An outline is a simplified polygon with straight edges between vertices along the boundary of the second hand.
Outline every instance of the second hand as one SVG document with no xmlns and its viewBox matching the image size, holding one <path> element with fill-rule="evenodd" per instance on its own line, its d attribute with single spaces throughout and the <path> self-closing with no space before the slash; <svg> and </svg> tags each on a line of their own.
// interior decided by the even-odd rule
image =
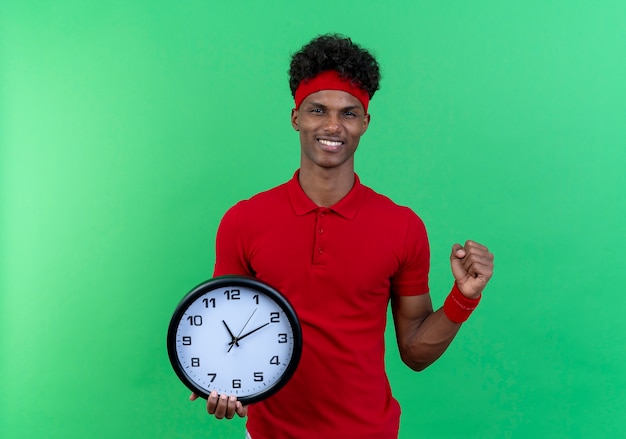
<svg viewBox="0 0 626 439">
<path fill-rule="evenodd" d="M 237 336 L 236 336 L 230 344 L 230 346 L 228 350 L 229 353 L 231 349 L 232 349 L 232 347 L 236 345 L 239 346 L 238 344 L 239 336 L 242 334 L 246 327 L 249 322 L 257 310 L 256 307 L 250 316 L 247 320 Z"/>
</svg>

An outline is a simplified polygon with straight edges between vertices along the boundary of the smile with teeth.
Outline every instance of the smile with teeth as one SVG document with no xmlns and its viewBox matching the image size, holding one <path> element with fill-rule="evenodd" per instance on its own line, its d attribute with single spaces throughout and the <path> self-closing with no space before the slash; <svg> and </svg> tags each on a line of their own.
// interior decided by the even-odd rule
<svg viewBox="0 0 626 439">
<path fill-rule="evenodd" d="M 334 141 L 326 139 L 318 139 L 318 142 L 324 146 L 329 148 L 332 149 L 336 149 L 340 147 L 343 143 L 344 142 L 338 141 Z"/>
</svg>

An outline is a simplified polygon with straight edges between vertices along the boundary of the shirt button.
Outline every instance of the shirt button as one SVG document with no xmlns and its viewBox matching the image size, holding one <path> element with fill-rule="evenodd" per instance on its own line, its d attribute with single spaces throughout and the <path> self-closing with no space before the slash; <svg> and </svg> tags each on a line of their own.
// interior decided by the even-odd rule
<svg viewBox="0 0 626 439">
<path fill-rule="evenodd" d="M 319 248 L 318 251 L 321 255 L 323 253 L 323 249 L 321 248 Z"/>
<path fill-rule="evenodd" d="M 323 233 L 324 232 L 323 228 L 320 228 L 319 231 L 319 233 Z"/>
</svg>

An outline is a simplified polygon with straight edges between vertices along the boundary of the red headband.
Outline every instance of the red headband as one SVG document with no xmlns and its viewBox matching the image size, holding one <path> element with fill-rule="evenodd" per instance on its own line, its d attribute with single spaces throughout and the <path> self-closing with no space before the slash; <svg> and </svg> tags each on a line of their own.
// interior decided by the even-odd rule
<svg viewBox="0 0 626 439">
<path fill-rule="evenodd" d="M 311 94 L 323 90 L 338 90 L 346 92 L 357 98 L 363 106 L 365 113 L 367 113 L 368 105 L 370 99 L 368 93 L 360 87 L 354 85 L 350 80 L 346 80 L 340 77 L 339 73 L 335 70 L 327 70 L 310 79 L 301 81 L 295 92 L 296 111 L 304 99 Z"/>
</svg>

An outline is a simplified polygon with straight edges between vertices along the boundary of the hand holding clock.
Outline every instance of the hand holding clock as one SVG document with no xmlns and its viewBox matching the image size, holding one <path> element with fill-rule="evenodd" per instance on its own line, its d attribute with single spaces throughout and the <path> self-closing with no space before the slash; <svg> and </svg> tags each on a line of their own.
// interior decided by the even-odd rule
<svg viewBox="0 0 626 439">
<path fill-rule="evenodd" d="M 228 396 L 224 394 L 218 395 L 217 391 L 212 391 L 207 399 L 207 412 L 212 415 L 213 415 L 218 419 L 232 419 L 236 413 L 239 417 L 243 417 L 247 416 L 248 410 L 248 406 L 244 406 L 240 401 L 238 401 L 234 395 Z M 194 401 L 200 397 L 193 392 L 190 396 L 190 401 Z"/>
</svg>

